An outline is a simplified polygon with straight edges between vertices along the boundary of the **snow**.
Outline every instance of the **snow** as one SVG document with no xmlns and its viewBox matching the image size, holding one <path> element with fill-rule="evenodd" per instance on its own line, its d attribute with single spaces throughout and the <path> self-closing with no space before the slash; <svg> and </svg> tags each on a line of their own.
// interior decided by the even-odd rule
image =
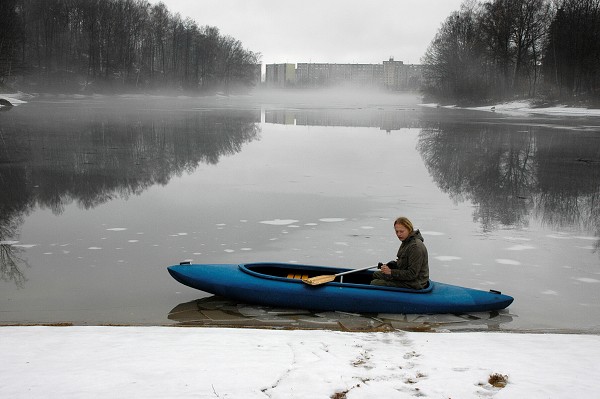
<svg viewBox="0 0 600 399">
<path fill-rule="evenodd" d="M 9 95 L 0 93 L 0 99 L 2 99 L 6 100 L 12 104 L 14 106 L 20 105 L 21 104 L 26 103 L 26 101 L 20 100 L 19 97 L 25 97 L 27 96 L 23 93 L 7 94 Z"/>
<path fill-rule="evenodd" d="M 384 332 L 353 333 L 319 330 L 279 330 L 208 328 L 79 326 L 71 327 L 17 326 L 0 328 L 0 397 L 15 398 L 43 397 L 48 398 L 130 398 L 322 398 L 484 398 L 580 398 L 597 396 L 597 382 L 600 377 L 600 336 L 592 335 L 473 332 L 462 333 Z M 487 381 L 494 373 L 507 378 L 506 387 L 494 387 Z"/>
<path fill-rule="evenodd" d="M 570 107 L 562 105 L 549 107 L 532 107 L 529 101 L 523 101 L 519 102 L 511 102 L 498 104 L 494 106 L 493 111 L 501 113 L 514 114 L 537 114 L 563 116 L 600 116 L 600 109 L 594 109 L 579 107 Z M 471 109 L 491 111 L 492 107 L 477 107 Z"/>
<path fill-rule="evenodd" d="M 533 107 L 529 101 L 515 101 L 513 102 L 509 102 L 486 106 L 474 107 L 467 107 L 463 109 L 493 112 L 511 115 L 519 115 L 536 114 L 560 116 L 581 116 L 596 117 L 600 116 L 600 109 L 577 107 L 573 107 L 562 105 L 547 107 Z M 420 104 L 421 106 L 426 107 L 456 108 L 457 109 L 462 108 L 455 105 L 441 106 L 435 103 L 428 104 Z"/>
</svg>

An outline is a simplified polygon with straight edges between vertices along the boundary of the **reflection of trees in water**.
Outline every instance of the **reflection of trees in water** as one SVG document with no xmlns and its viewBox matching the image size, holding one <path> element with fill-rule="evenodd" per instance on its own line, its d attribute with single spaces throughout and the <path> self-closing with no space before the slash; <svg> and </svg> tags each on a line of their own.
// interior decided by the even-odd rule
<svg viewBox="0 0 600 399">
<path fill-rule="evenodd" d="M 561 138 L 559 132 L 546 135 L 544 141 L 540 142 L 537 156 L 539 189 L 538 203 L 536 209 L 541 220 L 551 226 L 566 227 L 573 226 L 579 230 L 594 231 L 600 236 L 600 137 L 591 135 L 577 139 L 571 138 Z"/>
<path fill-rule="evenodd" d="M 44 116 L 44 122 L 30 123 L 19 120 L 12 137 L 11 162 L 24 170 L 25 178 L 10 183 L 11 190 L 19 190 L 29 193 L 28 199 L 59 214 L 71 201 L 77 201 L 82 208 L 91 208 L 117 197 L 126 198 L 140 193 L 155 184 L 166 185 L 172 176 L 192 171 L 201 163 L 216 164 L 221 156 L 239 152 L 244 144 L 258 138 L 260 116 L 257 111 L 233 112 L 224 111 L 131 113 L 131 111 L 113 114 L 85 113 L 72 119 L 63 114 L 53 118 L 51 114 Z"/>
<path fill-rule="evenodd" d="M 9 244 L 0 243 L 0 280 L 8 282 L 12 282 L 18 287 L 22 287 L 24 283 L 27 279 L 21 269 L 23 265 L 28 266 L 27 262 L 19 256 L 20 249 Z"/>
<path fill-rule="evenodd" d="M 527 226 L 530 214 L 553 229 L 585 231 L 600 235 L 600 157 L 597 137 L 578 132 L 543 129 L 536 127 L 519 127 L 517 132 L 514 126 L 506 125 L 444 124 L 423 129 L 420 136 L 418 148 L 430 173 L 440 188 L 456 201 L 470 201 L 477 205 L 473 218 L 480 222 L 486 231 L 499 225 Z"/>
<path fill-rule="evenodd" d="M 23 215 L 30 211 L 31 203 L 29 199 L 30 194 L 21 190 L 11 190 L 12 184 L 25 178 L 26 174 L 23 168 L 11 168 L 5 161 L 8 150 L 4 141 L 3 151 L 0 151 L 0 189 L 0 280 L 5 281 L 12 281 L 20 288 L 26 280 L 21 267 L 29 265 L 18 254 L 23 250 L 12 245 L 10 241 L 18 236 L 19 228 L 23 220 Z"/>
<path fill-rule="evenodd" d="M 11 112 L 11 118 L 3 118 L 2 139 L 0 150 L 0 185 L 9 189 L 0 189 L 0 241 L 16 237 L 24 215 L 36 206 L 47 207 L 57 214 L 61 213 L 67 205 L 74 202 L 87 210 L 115 198 L 126 198 L 140 193 L 155 184 L 166 185 L 172 176 L 193 171 L 200 163 L 217 164 L 221 156 L 238 153 L 244 144 L 256 139 L 260 133 L 260 111 L 158 111 L 152 112 L 86 108 L 71 110 L 67 108 L 35 108 L 36 116 Z M 24 279 L 17 266 L 21 261 L 14 246 L 3 244 L 0 260 L 1 277 L 22 284 Z"/>
<path fill-rule="evenodd" d="M 18 287 L 22 287 L 26 279 L 24 274 L 21 269 L 21 266 L 27 266 L 27 262 L 19 256 L 20 248 L 13 246 L 11 242 L 6 240 L 15 237 L 22 222 L 22 212 L 19 212 L 15 209 L 9 210 L 0 203 L 0 280 L 9 282 L 10 281 L 14 282 Z M 6 193 L 10 190 L 2 190 Z"/>
<path fill-rule="evenodd" d="M 520 132 L 516 134 L 510 134 L 506 131 L 493 132 L 489 126 L 465 125 L 450 125 L 445 127 L 423 129 L 419 139 L 418 148 L 430 173 L 440 188 L 456 201 L 470 201 L 479 205 L 474 214 L 474 218 L 480 222 L 485 230 L 494 229 L 498 224 L 519 226 L 527 224 L 526 215 L 532 210 L 531 192 L 535 185 L 532 169 L 534 165 L 531 158 L 535 143 L 530 132 Z"/>
</svg>

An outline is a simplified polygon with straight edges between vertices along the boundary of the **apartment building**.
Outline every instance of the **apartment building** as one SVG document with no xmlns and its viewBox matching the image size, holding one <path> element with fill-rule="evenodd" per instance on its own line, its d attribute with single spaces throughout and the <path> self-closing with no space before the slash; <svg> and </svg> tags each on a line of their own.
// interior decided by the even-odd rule
<svg viewBox="0 0 600 399">
<path fill-rule="evenodd" d="M 266 64 L 266 70 L 265 83 L 267 87 L 274 88 L 279 88 L 294 87 L 296 84 L 296 73 L 294 64 L 286 63 L 281 64 Z"/>
<path fill-rule="evenodd" d="M 401 61 L 396 61 L 391 57 L 388 61 L 384 61 L 380 64 L 353 64 L 319 63 L 298 63 L 294 69 L 294 64 L 267 64 L 266 69 L 266 81 L 267 87 L 278 88 L 287 88 L 294 87 L 309 88 L 341 86 L 384 88 L 391 90 L 412 90 L 418 88 L 421 78 L 421 65 L 406 65 Z"/>
</svg>

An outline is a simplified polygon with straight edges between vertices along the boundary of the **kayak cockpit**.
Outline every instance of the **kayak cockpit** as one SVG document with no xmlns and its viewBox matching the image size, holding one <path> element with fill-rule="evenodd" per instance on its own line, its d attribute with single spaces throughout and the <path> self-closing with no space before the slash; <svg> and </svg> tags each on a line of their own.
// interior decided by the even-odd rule
<svg viewBox="0 0 600 399">
<path fill-rule="evenodd" d="M 282 281 L 299 283 L 308 278 L 326 275 L 333 275 L 342 272 L 354 270 L 320 266 L 294 264 L 272 263 L 253 263 L 251 264 L 240 264 L 239 269 L 245 273 L 261 278 L 278 280 Z M 432 291 L 434 284 L 431 280 L 428 286 L 424 289 L 419 290 L 415 289 L 395 287 L 376 286 L 370 285 L 372 278 L 373 270 L 361 270 L 344 275 L 341 281 L 339 277 L 328 285 L 348 286 L 377 290 L 408 292 L 415 293 L 428 293 Z"/>
<path fill-rule="evenodd" d="M 276 263 L 254 263 L 250 264 L 240 264 L 239 267 L 243 272 L 263 278 L 270 278 L 292 280 L 300 281 L 304 279 L 321 275 L 329 275 L 352 269 L 340 269 L 328 267 L 305 265 L 284 264 Z M 343 281 L 345 283 L 369 285 L 372 278 L 372 271 L 362 271 L 345 275 Z"/>
</svg>

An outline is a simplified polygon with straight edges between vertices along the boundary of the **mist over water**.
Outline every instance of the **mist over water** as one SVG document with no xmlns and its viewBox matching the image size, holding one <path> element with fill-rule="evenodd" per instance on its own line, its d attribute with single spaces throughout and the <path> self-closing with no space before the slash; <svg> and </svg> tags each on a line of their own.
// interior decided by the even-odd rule
<svg viewBox="0 0 600 399">
<path fill-rule="evenodd" d="M 432 279 L 486 290 L 497 289 L 516 297 L 501 328 L 544 330 L 597 330 L 600 311 L 598 303 L 600 211 L 597 199 L 600 189 L 600 139 L 597 118 L 513 117 L 493 113 L 422 107 L 417 96 L 343 90 L 312 92 L 260 92 L 247 96 L 187 97 L 136 96 L 47 96 L 36 98 L 0 114 L 0 274 L 0 323 L 71 322 L 77 324 L 127 323 L 138 324 L 168 324 L 171 309 L 207 295 L 175 283 L 164 268 L 185 259 L 200 263 L 238 263 L 258 261 L 283 261 L 359 268 L 393 258 L 399 245 L 391 225 L 396 216 L 407 215 L 420 228 L 428 245 Z"/>
</svg>

